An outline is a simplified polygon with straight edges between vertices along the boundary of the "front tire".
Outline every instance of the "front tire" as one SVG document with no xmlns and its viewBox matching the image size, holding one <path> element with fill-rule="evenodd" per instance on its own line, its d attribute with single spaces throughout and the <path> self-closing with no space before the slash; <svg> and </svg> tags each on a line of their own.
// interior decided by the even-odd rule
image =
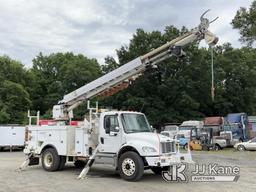
<svg viewBox="0 0 256 192">
<path fill-rule="evenodd" d="M 203 145 L 202 148 L 203 151 L 209 151 L 210 150 L 209 146 L 205 145 Z"/>
<path fill-rule="evenodd" d="M 217 151 L 221 150 L 221 149 L 220 145 L 216 144 L 214 146 L 214 150 Z"/>
<path fill-rule="evenodd" d="M 57 152 L 54 148 L 49 148 L 45 150 L 44 150 L 42 154 L 42 158 L 41 159 L 43 168 L 47 171 L 51 172 L 56 171 L 60 168 L 61 159 Z"/>
<path fill-rule="evenodd" d="M 128 181 L 136 181 L 140 180 L 143 175 L 144 171 L 144 164 L 142 159 L 136 152 L 128 151 L 130 152 L 126 152 L 120 156 L 118 163 L 118 168 L 120 176 L 124 179 Z"/>
<path fill-rule="evenodd" d="M 242 145 L 238 145 L 237 150 L 240 151 L 245 151 L 245 147 Z"/>
</svg>

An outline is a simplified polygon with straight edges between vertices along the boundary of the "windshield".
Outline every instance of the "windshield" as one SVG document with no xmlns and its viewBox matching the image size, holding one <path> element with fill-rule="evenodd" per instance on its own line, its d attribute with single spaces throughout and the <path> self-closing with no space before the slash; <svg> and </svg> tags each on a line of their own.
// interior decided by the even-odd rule
<svg viewBox="0 0 256 192">
<path fill-rule="evenodd" d="M 191 126 L 181 126 L 180 125 L 179 130 L 183 130 L 181 131 L 186 130 L 191 130 L 191 129 L 196 127 Z"/>
<path fill-rule="evenodd" d="M 152 132 L 148 123 L 144 115 L 142 114 L 126 113 L 127 114 L 122 114 L 121 117 L 123 126 L 126 133 L 144 132 Z"/>
<path fill-rule="evenodd" d="M 227 124 L 225 125 L 224 126 L 224 130 L 227 131 L 233 131 L 239 129 L 239 124 Z"/>
<path fill-rule="evenodd" d="M 177 131 L 178 129 L 178 127 L 176 126 L 168 126 L 168 125 L 164 127 L 164 130 L 167 131 Z"/>
</svg>

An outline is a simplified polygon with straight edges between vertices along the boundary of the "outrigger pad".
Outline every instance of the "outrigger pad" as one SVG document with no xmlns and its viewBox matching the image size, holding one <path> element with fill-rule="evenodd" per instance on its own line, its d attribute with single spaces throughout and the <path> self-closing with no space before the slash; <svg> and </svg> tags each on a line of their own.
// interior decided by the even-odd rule
<svg viewBox="0 0 256 192">
<path fill-rule="evenodd" d="M 29 159 L 29 163 L 28 166 L 39 165 L 39 157 L 35 157 L 31 156 Z"/>
</svg>

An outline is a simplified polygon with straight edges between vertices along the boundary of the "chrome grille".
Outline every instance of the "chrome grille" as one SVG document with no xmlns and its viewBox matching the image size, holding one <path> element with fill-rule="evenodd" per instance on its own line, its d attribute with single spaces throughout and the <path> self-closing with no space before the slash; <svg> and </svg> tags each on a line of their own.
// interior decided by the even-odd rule
<svg viewBox="0 0 256 192">
<path fill-rule="evenodd" d="M 175 152 L 175 142 L 174 141 L 172 142 L 162 142 L 161 145 L 162 149 L 162 153 L 168 153 Z"/>
</svg>

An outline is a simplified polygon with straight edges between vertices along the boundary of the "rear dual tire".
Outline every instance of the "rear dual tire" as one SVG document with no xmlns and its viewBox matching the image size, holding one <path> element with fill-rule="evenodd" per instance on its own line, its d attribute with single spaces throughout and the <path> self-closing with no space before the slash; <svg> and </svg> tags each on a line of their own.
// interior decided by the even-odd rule
<svg viewBox="0 0 256 192">
<path fill-rule="evenodd" d="M 41 160 L 43 168 L 47 171 L 52 172 L 56 171 L 61 170 L 64 168 L 66 161 L 66 156 L 59 156 L 57 152 L 54 148 L 49 148 L 45 150 L 44 150 L 42 154 Z"/>
<path fill-rule="evenodd" d="M 59 171 L 63 170 L 65 166 L 66 160 L 66 156 L 60 156 L 60 164 L 58 170 Z"/>
</svg>

